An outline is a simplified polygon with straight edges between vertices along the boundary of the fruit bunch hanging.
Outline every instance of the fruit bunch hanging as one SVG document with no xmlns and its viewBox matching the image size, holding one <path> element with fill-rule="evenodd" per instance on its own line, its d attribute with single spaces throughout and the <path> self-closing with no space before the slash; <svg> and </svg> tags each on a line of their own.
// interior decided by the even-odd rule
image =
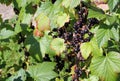
<svg viewBox="0 0 120 81">
<path fill-rule="evenodd" d="M 66 23 L 63 27 L 59 28 L 55 28 L 52 30 L 53 31 L 48 34 L 53 36 L 53 38 L 61 38 L 65 40 L 65 42 L 64 42 L 66 45 L 66 50 L 64 51 L 65 57 L 66 55 L 65 59 L 67 59 L 70 63 L 68 70 L 67 68 L 66 71 L 70 71 L 73 66 L 74 69 L 74 74 L 72 74 L 72 80 L 75 81 L 79 81 L 79 77 L 81 77 L 85 70 L 84 70 L 82 66 L 80 66 L 80 63 L 84 63 L 83 64 L 85 63 L 85 59 L 83 58 L 81 54 L 80 47 L 81 43 L 88 42 L 89 42 L 92 37 L 93 37 L 94 33 L 90 32 L 90 30 L 95 24 L 99 24 L 99 21 L 95 18 L 87 18 L 88 14 L 88 10 L 86 6 L 82 3 L 81 4 L 77 11 L 78 17 L 74 23 L 72 27 L 69 27 L 70 22 Z M 61 61 L 61 60 L 58 61 L 56 61 L 54 62 L 57 62 L 57 66 L 56 64 L 57 69 L 62 70 L 62 69 L 64 66 L 64 61 L 65 61 L 67 60 L 62 60 L 63 61 L 60 63 L 59 61 Z M 55 59 L 57 60 L 61 58 L 59 57 L 61 56 L 55 56 Z M 53 33 L 58 33 L 56 34 Z"/>
</svg>

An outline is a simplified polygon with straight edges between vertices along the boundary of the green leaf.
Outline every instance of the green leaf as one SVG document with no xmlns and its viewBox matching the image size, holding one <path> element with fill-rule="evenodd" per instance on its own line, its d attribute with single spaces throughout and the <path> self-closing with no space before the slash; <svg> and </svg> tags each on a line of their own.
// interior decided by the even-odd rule
<svg viewBox="0 0 120 81">
<path fill-rule="evenodd" d="M 111 29 L 112 36 L 110 37 L 112 38 L 116 41 L 119 41 L 120 37 L 119 31 L 120 33 L 119 28 L 115 28 L 114 25 Z"/>
<path fill-rule="evenodd" d="M 17 3 L 19 8 L 25 6 L 27 2 L 27 0 L 16 0 Z"/>
<path fill-rule="evenodd" d="M 22 29 L 20 25 L 22 20 L 23 20 L 25 11 L 25 6 L 23 6 L 20 11 L 20 13 L 18 17 L 18 20 L 16 21 L 15 32 L 16 34 L 22 31 Z"/>
<path fill-rule="evenodd" d="M 4 4 L 9 5 L 12 3 L 12 0 L 0 0 L 0 3 Z"/>
<path fill-rule="evenodd" d="M 41 54 L 42 52 L 42 57 L 46 56 L 45 55 L 45 53 L 49 54 L 51 56 L 55 55 L 55 51 L 50 48 L 50 43 L 52 42 L 53 38 L 51 36 L 50 37 L 46 31 L 44 36 L 45 37 L 43 37 L 39 40 L 40 44 Z"/>
<path fill-rule="evenodd" d="M 49 30 L 50 28 L 50 23 L 49 19 L 44 13 L 40 13 L 36 18 L 36 20 L 37 28 L 41 31 Z"/>
<path fill-rule="evenodd" d="M 80 0 L 71 0 L 70 8 L 74 8 L 78 6 L 80 4 Z"/>
<path fill-rule="evenodd" d="M 110 52 L 106 55 L 108 56 L 103 56 L 95 58 L 93 58 L 90 66 L 91 73 L 100 77 L 102 79 L 100 80 L 109 81 L 116 81 L 117 77 L 117 73 L 119 73 L 120 71 L 120 54 L 116 52 Z"/>
<path fill-rule="evenodd" d="M 3 28 L 0 32 L 0 39 L 5 39 L 10 37 L 14 35 L 14 32 L 10 30 L 6 30 L 6 28 Z"/>
<path fill-rule="evenodd" d="M 97 42 L 95 38 L 93 38 L 90 42 L 82 43 L 80 47 L 82 56 L 86 59 L 88 58 L 90 54 L 94 56 L 95 57 L 102 56 L 102 48 L 99 48 Z"/>
<path fill-rule="evenodd" d="M 36 38 L 32 35 L 31 35 L 27 37 L 24 44 L 25 44 L 25 46 L 31 55 L 35 60 L 40 61 L 42 60 L 42 56 L 40 46 L 40 42 L 36 39 L 38 38 Z"/>
<path fill-rule="evenodd" d="M 92 54 L 95 58 L 95 55 L 97 57 L 98 56 L 102 56 L 103 52 L 102 48 L 98 47 L 97 39 L 95 37 L 91 39 L 90 43 L 91 43 L 92 50 Z"/>
<path fill-rule="evenodd" d="M 5 81 L 26 81 L 26 71 L 25 73 L 24 69 L 21 69 L 9 78 Z"/>
<path fill-rule="evenodd" d="M 110 11 L 113 11 L 117 4 L 118 4 L 119 0 L 108 0 L 108 4 Z"/>
<path fill-rule="evenodd" d="M 23 18 L 21 22 L 21 23 L 26 24 L 30 24 L 30 23 L 32 19 L 32 15 L 28 13 L 24 12 L 23 14 Z"/>
<path fill-rule="evenodd" d="M 65 49 L 64 39 L 58 38 L 56 38 L 52 40 L 51 45 L 50 47 L 54 50 L 55 50 L 57 54 L 58 54 L 62 53 Z"/>
<path fill-rule="evenodd" d="M 80 0 L 63 0 L 62 3 L 62 5 L 66 8 L 70 7 L 71 9 L 76 7 L 80 4 Z"/>
<path fill-rule="evenodd" d="M 109 61 L 108 59 L 109 63 L 110 65 L 111 63 L 111 66 L 114 71 L 114 72 L 119 73 L 120 73 L 120 53 L 116 52 L 109 52 L 108 55 Z"/>
<path fill-rule="evenodd" d="M 30 75 L 30 77 L 31 77 L 36 81 L 49 81 L 57 76 L 57 75 L 53 70 L 55 66 L 55 63 L 49 62 L 45 62 L 35 65 L 29 67 L 27 71 Z"/>
<path fill-rule="evenodd" d="M 2 45 L 2 44 L 0 46 L 2 46 L 3 48 L 8 48 L 7 50 L 5 50 L 2 52 L 3 55 L 2 56 L 3 59 L 6 62 L 6 68 L 9 68 L 10 69 L 11 66 L 13 66 L 13 65 L 19 65 L 19 63 L 20 63 L 21 59 L 24 56 L 24 53 L 23 52 L 18 52 L 20 48 L 20 45 L 14 42 L 15 42 L 10 40 L 10 42 L 7 43 L 5 43 L 5 45 Z M 14 57 L 14 58 L 10 58 L 10 57 Z M 8 50 L 8 49 L 10 49 Z M 8 70 L 7 71 L 8 71 Z"/>
<path fill-rule="evenodd" d="M 70 6 L 71 0 L 63 0 L 62 2 L 62 6 L 65 6 L 63 7 L 68 8 Z"/>
<path fill-rule="evenodd" d="M 92 48 L 90 42 L 86 42 L 88 43 L 82 43 L 80 47 L 82 56 L 85 58 L 83 59 L 87 59 L 92 51 Z"/>
<path fill-rule="evenodd" d="M 101 47 L 110 39 L 111 35 L 112 35 L 110 30 L 108 29 L 110 28 L 106 28 L 109 26 L 105 25 L 101 25 L 102 28 L 98 29 L 98 31 L 96 31 L 96 35 L 97 41 L 99 46 Z"/>
<path fill-rule="evenodd" d="M 52 11 L 53 7 L 53 4 L 51 2 L 47 1 L 46 2 L 42 2 L 41 5 L 37 10 L 35 14 L 38 16 L 40 13 L 45 13 L 43 14 L 48 15 L 54 11 Z"/>
<path fill-rule="evenodd" d="M 89 12 L 88 17 L 89 18 L 93 18 L 94 17 L 99 19 L 103 19 L 107 16 L 102 12 L 96 10 L 90 9 L 89 10 L 88 14 Z"/>
<path fill-rule="evenodd" d="M 99 77 L 94 75 L 89 75 L 91 76 L 87 79 L 83 79 L 82 81 L 99 81 Z"/>
<path fill-rule="evenodd" d="M 0 15 L 0 24 L 3 20 L 1 16 L 1 13 Z"/>
<path fill-rule="evenodd" d="M 42 13 L 44 14 L 49 18 L 50 24 L 51 29 L 63 26 L 65 23 L 69 21 L 69 14 L 67 10 L 63 8 L 65 7 L 62 6 L 62 0 L 59 0 L 54 3 L 56 4 L 53 4 L 49 1 L 47 1 L 43 3 L 42 4 L 40 7 L 40 9 L 39 7 L 36 13 L 37 16 Z"/>
<path fill-rule="evenodd" d="M 114 16 L 107 16 L 106 19 L 109 23 L 109 25 L 113 25 L 117 20 L 117 16 L 113 15 Z"/>
</svg>

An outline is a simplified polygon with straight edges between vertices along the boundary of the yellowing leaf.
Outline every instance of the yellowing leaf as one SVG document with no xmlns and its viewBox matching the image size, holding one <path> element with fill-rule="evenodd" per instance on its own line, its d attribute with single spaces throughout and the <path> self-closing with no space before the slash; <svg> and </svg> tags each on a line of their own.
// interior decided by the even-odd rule
<svg viewBox="0 0 120 81">
<path fill-rule="evenodd" d="M 62 5 L 66 8 L 68 8 L 70 6 L 71 0 L 63 0 Z"/>
<path fill-rule="evenodd" d="M 33 32 L 34 36 L 38 36 L 42 37 L 43 36 L 43 32 L 42 32 L 37 29 L 36 28 Z"/>
<path fill-rule="evenodd" d="M 80 0 L 71 0 L 70 8 L 74 8 L 78 6 L 80 4 Z"/>
<path fill-rule="evenodd" d="M 57 19 L 57 23 L 59 27 L 65 26 L 64 25 L 65 23 L 69 21 L 69 15 L 68 15 L 65 13 L 60 13 L 59 15 L 58 13 Z"/>
<path fill-rule="evenodd" d="M 55 81 L 64 81 L 64 79 L 62 78 L 56 78 Z"/>
<path fill-rule="evenodd" d="M 41 31 L 49 30 L 50 28 L 50 21 L 48 17 L 43 13 L 40 13 L 36 18 L 37 28 Z"/>
<path fill-rule="evenodd" d="M 56 38 L 52 40 L 51 44 L 51 48 L 56 51 L 57 55 L 58 54 L 62 53 L 65 49 L 64 39 L 58 38 Z"/>
<path fill-rule="evenodd" d="M 88 43 L 82 43 L 80 47 L 82 55 L 84 58 L 85 59 L 87 59 L 92 51 L 92 47 L 90 43 L 91 42 L 86 42 Z"/>
<path fill-rule="evenodd" d="M 75 71 L 76 65 L 75 65 L 71 67 L 71 71 L 70 74 L 74 75 L 75 73 Z"/>
<path fill-rule="evenodd" d="M 88 58 L 90 54 L 96 57 L 101 56 L 102 56 L 102 48 L 99 48 L 97 42 L 95 38 L 93 38 L 90 42 L 82 43 L 80 47 L 82 55 L 86 60 Z"/>
</svg>

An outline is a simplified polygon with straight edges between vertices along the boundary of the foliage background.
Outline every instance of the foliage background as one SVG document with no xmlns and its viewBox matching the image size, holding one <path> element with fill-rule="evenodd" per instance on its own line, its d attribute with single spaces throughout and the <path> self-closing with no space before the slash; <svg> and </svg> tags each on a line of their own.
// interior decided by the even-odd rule
<svg viewBox="0 0 120 81">
<path fill-rule="evenodd" d="M 7 5 L 12 4 L 16 14 L 12 19 L 10 19 L 3 21 L 0 14 L 0 81 L 71 81 L 72 79 L 71 75 L 75 73 L 74 72 L 72 68 L 70 72 L 65 72 L 65 69 L 68 68 L 68 62 L 65 62 L 65 65 L 63 69 L 58 73 L 54 71 L 56 64 L 57 63 L 53 61 L 55 55 L 59 55 L 60 54 L 62 58 L 66 58 L 63 52 L 66 48 L 66 44 L 65 44 L 63 39 L 59 38 L 51 38 L 53 37 L 47 34 L 55 28 L 59 28 L 64 26 L 66 22 L 72 22 L 68 25 L 72 28 L 73 24 L 77 18 L 77 11 L 76 7 L 80 5 L 80 0 L 57 0 L 53 5 L 52 0 L 0 0 L 0 3 L 5 4 Z M 82 55 L 86 60 L 85 67 L 89 62 L 89 65 L 87 66 L 86 71 L 90 71 L 89 76 L 84 75 L 84 77 L 80 77 L 80 81 L 104 81 L 102 80 L 109 81 L 119 81 L 120 63 L 120 4 L 119 6 L 120 1 L 118 0 L 108 0 L 107 4 L 108 4 L 109 9 L 105 11 L 96 7 L 95 4 L 92 4 L 92 1 L 87 0 L 83 0 L 84 4 L 87 6 L 89 11 L 88 18 L 96 18 L 100 21 L 100 25 L 95 25 L 90 31 L 94 33 L 95 34 L 93 38 L 92 38 L 90 42 L 82 43 L 80 48 L 82 53 Z M 45 62 L 43 59 L 45 55 L 45 54 L 49 54 L 49 56 L 52 61 L 50 62 Z M 89 56 L 93 56 L 90 60 L 90 64 L 88 58 Z"/>
</svg>

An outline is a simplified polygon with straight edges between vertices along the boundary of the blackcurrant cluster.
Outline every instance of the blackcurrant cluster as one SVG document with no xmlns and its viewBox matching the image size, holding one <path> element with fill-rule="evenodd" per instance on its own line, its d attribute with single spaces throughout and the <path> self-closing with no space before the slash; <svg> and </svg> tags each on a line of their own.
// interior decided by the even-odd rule
<svg viewBox="0 0 120 81">
<path fill-rule="evenodd" d="M 23 36 L 21 32 L 18 34 L 19 39 L 18 40 L 18 44 L 23 43 L 24 42 L 26 38 Z"/>
<path fill-rule="evenodd" d="M 90 30 L 94 25 L 99 23 L 99 21 L 95 18 L 87 18 L 88 14 L 88 11 L 87 6 L 86 8 L 83 4 L 79 9 L 78 14 L 78 18 L 74 24 L 70 32 L 68 29 L 69 29 L 69 24 L 70 22 L 65 24 L 63 27 L 56 29 L 58 28 L 53 29 L 53 31 L 49 33 L 49 34 L 53 36 L 53 38 L 59 37 L 60 38 L 64 39 L 67 46 L 66 45 L 66 49 L 64 53 L 66 54 L 66 57 L 69 62 L 73 65 L 77 65 L 76 69 L 74 70 L 75 72 L 75 78 L 74 76 L 73 81 L 79 81 L 78 79 L 82 73 L 82 70 L 80 69 L 79 62 L 83 62 L 85 61 L 80 51 L 80 47 L 81 43 L 88 42 L 89 42 L 91 38 L 92 38 L 94 34 L 91 32 L 90 31 Z M 53 32 L 57 32 L 57 34 L 53 34 Z"/>
<path fill-rule="evenodd" d="M 60 56 L 56 55 L 55 57 L 54 55 L 54 60 L 57 64 L 56 65 L 56 71 L 58 72 L 62 70 L 64 66 L 64 62 L 63 58 L 62 60 Z"/>
<path fill-rule="evenodd" d="M 53 4 L 54 4 L 56 0 L 51 0 Z"/>
<path fill-rule="evenodd" d="M 23 69 L 27 69 L 28 65 L 27 67 L 27 63 L 29 63 L 29 58 L 30 54 L 26 49 L 25 47 L 24 50 L 25 58 L 23 63 L 22 66 Z"/>
<path fill-rule="evenodd" d="M 80 67 L 79 69 L 77 65 L 74 65 L 74 68 L 75 74 L 72 75 L 73 81 L 79 81 L 79 80 L 78 76 L 79 78 L 82 74 L 82 69 Z"/>
<path fill-rule="evenodd" d="M 51 60 L 48 54 L 45 54 L 44 59 L 43 57 L 43 61 L 46 61 L 51 62 Z"/>
</svg>

